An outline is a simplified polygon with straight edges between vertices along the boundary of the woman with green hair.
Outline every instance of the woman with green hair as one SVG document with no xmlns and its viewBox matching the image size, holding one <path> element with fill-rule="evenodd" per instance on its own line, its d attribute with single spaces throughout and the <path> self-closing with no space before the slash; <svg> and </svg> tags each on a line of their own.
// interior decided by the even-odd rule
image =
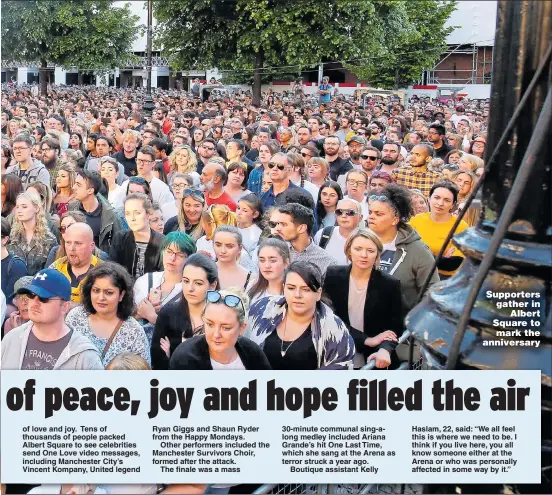
<svg viewBox="0 0 552 495">
<path fill-rule="evenodd" d="M 137 279 L 134 286 L 134 300 L 136 307 L 136 316 L 142 324 L 151 344 L 151 338 L 154 326 L 160 309 L 166 304 L 178 298 L 182 291 L 182 277 L 184 265 L 188 257 L 196 252 L 196 245 L 192 238 L 184 232 L 174 231 L 165 236 L 161 245 L 161 252 L 163 271 L 146 273 Z"/>
</svg>

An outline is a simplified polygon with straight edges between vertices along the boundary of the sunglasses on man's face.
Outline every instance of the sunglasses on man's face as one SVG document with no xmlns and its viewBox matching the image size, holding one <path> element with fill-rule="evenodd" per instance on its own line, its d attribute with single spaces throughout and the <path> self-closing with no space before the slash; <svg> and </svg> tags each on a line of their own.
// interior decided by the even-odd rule
<svg viewBox="0 0 552 495">
<path fill-rule="evenodd" d="M 365 160 L 377 161 L 377 156 L 361 155 L 361 158 Z"/>
<path fill-rule="evenodd" d="M 356 215 L 357 213 L 358 212 L 352 209 L 336 209 L 335 212 L 336 216 L 345 216 L 352 217 Z"/>
<path fill-rule="evenodd" d="M 43 297 L 41 297 L 35 294 L 31 293 L 25 293 L 26 298 L 30 301 L 34 300 L 35 298 L 39 298 L 38 299 L 41 303 L 46 304 L 53 300 L 59 300 L 62 298 L 56 297 L 49 298 Z"/>
<path fill-rule="evenodd" d="M 285 170 L 286 166 L 286 165 L 281 164 L 273 162 L 271 162 L 268 164 L 268 168 L 270 169 L 274 169 L 275 167 L 279 170 L 281 171 Z"/>
</svg>

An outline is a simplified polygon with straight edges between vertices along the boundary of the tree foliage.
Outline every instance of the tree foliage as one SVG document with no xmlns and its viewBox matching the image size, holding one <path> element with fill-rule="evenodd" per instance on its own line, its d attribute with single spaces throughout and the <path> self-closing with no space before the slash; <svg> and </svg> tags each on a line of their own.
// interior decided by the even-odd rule
<svg viewBox="0 0 552 495">
<path fill-rule="evenodd" d="M 408 86 L 418 80 L 422 72 L 435 64 L 446 49 L 446 38 L 455 27 L 445 27 L 446 22 L 456 7 L 456 2 L 436 0 L 418 0 L 414 1 L 401 2 L 386 21 L 387 25 L 381 43 L 381 49 L 368 60 L 345 64 L 347 68 L 354 72 L 361 80 L 369 81 L 372 85 L 388 89 L 395 89 Z"/>
<path fill-rule="evenodd" d="M 323 2 L 316 0 L 163 0 L 154 2 L 154 15 L 158 23 L 156 30 L 156 42 L 176 69 L 205 69 L 216 67 L 231 76 L 247 76 L 256 72 L 257 76 L 254 94 L 260 95 L 260 77 L 276 72 L 298 73 L 302 69 L 315 66 L 320 62 L 349 61 L 349 66 L 356 72 L 379 78 L 379 68 L 384 60 L 382 74 L 394 73 L 396 64 L 403 64 L 398 54 L 403 43 L 408 51 L 413 46 L 429 49 L 438 57 L 448 30 L 443 29 L 441 15 L 445 19 L 453 8 L 444 6 L 437 0 L 327 0 Z M 413 68 L 404 67 L 405 80 L 415 72 L 417 77 L 427 58 L 422 55 Z M 388 67 L 390 53 L 395 65 Z M 420 3 L 424 7 L 418 11 Z"/>
<path fill-rule="evenodd" d="M 132 57 L 132 43 L 142 30 L 137 24 L 139 17 L 132 14 L 128 3 L 121 7 L 115 7 L 112 0 L 81 0 L 77 2 L 69 0 L 4 0 L 1 4 L 2 24 L 1 28 L 2 44 L 2 56 L 5 60 L 21 62 L 38 62 L 42 68 L 46 68 L 48 62 L 65 68 L 78 67 L 80 71 L 101 72 L 121 66 Z M 45 81 L 41 70 L 41 82 L 45 90 Z"/>
</svg>

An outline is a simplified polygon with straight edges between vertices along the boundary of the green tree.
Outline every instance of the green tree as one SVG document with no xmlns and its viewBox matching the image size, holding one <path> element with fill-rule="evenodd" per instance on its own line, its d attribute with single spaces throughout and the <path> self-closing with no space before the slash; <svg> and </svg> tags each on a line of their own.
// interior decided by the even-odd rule
<svg viewBox="0 0 552 495">
<path fill-rule="evenodd" d="M 156 38 L 163 52 L 177 69 L 194 68 L 202 69 L 214 67 L 224 70 L 232 69 L 254 74 L 253 99 L 259 103 L 261 91 L 261 76 L 271 73 L 271 67 L 289 66 L 290 72 L 297 72 L 306 67 L 312 67 L 325 60 L 357 59 L 375 50 L 384 31 L 384 24 L 380 21 L 397 7 L 397 1 L 371 0 L 275 0 L 164 0 L 154 3 L 154 14 L 158 22 Z"/>
<path fill-rule="evenodd" d="M 435 64 L 446 50 L 446 38 L 455 27 L 445 27 L 446 22 L 456 7 L 456 2 L 436 0 L 418 0 L 401 2 L 386 21 L 387 25 L 381 42 L 384 49 L 368 59 L 344 65 L 356 74 L 358 78 L 375 86 L 387 89 L 396 89 L 407 86 L 418 80 L 422 72 Z"/>
<path fill-rule="evenodd" d="M 158 0 L 154 4 L 154 15 L 158 22 L 155 40 L 176 69 L 206 69 L 216 67 L 224 71 L 234 71 L 235 80 L 237 76 L 245 80 L 248 73 L 253 75 L 254 102 L 259 102 L 261 93 L 261 78 L 276 72 L 298 73 L 302 69 L 315 66 L 321 62 L 338 61 L 349 61 L 349 66 L 363 77 L 364 75 L 378 75 L 378 68 L 383 59 L 385 62 L 385 74 L 391 52 L 394 60 L 401 51 L 412 50 L 413 45 L 422 50 L 432 50 L 432 56 L 439 57 L 447 31 L 442 25 L 453 8 L 437 0 Z M 403 69 L 409 79 L 413 74 L 419 75 L 428 58 L 424 54 L 415 60 L 417 66 Z M 403 73 L 402 60 L 398 62 Z M 394 76 L 396 64 L 391 67 Z M 232 72 L 226 72 L 230 80 Z M 418 11 L 419 4 L 424 6 Z"/>
<path fill-rule="evenodd" d="M 1 30 L 3 59 L 15 62 L 36 62 L 40 64 L 40 76 L 41 94 L 45 95 L 47 90 L 46 69 L 49 62 L 65 68 L 76 67 L 84 71 L 100 73 L 122 66 L 132 57 L 132 44 L 135 38 L 140 35 L 143 28 L 137 25 L 139 17 L 132 15 L 129 4 L 115 8 L 113 0 L 82 0 L 78 2 L 67 0 L 4 0 L 1 4 L 2 23 Z"/>
</svg>

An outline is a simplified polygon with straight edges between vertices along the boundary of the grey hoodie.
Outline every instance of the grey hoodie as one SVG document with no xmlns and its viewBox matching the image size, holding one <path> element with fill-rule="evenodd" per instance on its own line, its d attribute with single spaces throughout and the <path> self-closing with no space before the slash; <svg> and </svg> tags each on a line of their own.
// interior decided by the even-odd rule
<svg viewBox="0 0 552 495">
<path fill-rule="evenodd" d="M 422 242 L 419 233 L 408 224 L 398 229 L 397 237 L 395 242 L 396 250 L 392 265 L 389 273 L 401 281 L 401 289 L 405 298 L 409 310 L 417 304 L 420 291 L 434 263 L 435 259 L 429 248 Z M 438 271 L 436 269 L 432 276 L 430 285 L 439 281 Z"/>
<path fill-rule="evenodd" d="M 29 184 L 33 182 L 38 181 L 50 187 L 50 173 L 44 164 L 36 159 L 32 158 L 32 164 L 21 177 L 21 168 L 19 163 L 17 163 L 6 170 L 6 173 L 12 173 L 19 176 L 22 182 L 24 191 L 26 190 Z"/>
<path fill-rule="evenodd" d="M 53 370 L 104 370 L 100 356 L 96 348 L 89 339 L 77 331 L 73 331 L 69 343 L 62 352 L 55 365 Z M 30 321 L 14 329 L 5 336 L 1 343 L 1 369 L 6 370 L 20 370 L 22 364 L 27 344 L 28 339 L 33 323 Z"/>
</svg>

